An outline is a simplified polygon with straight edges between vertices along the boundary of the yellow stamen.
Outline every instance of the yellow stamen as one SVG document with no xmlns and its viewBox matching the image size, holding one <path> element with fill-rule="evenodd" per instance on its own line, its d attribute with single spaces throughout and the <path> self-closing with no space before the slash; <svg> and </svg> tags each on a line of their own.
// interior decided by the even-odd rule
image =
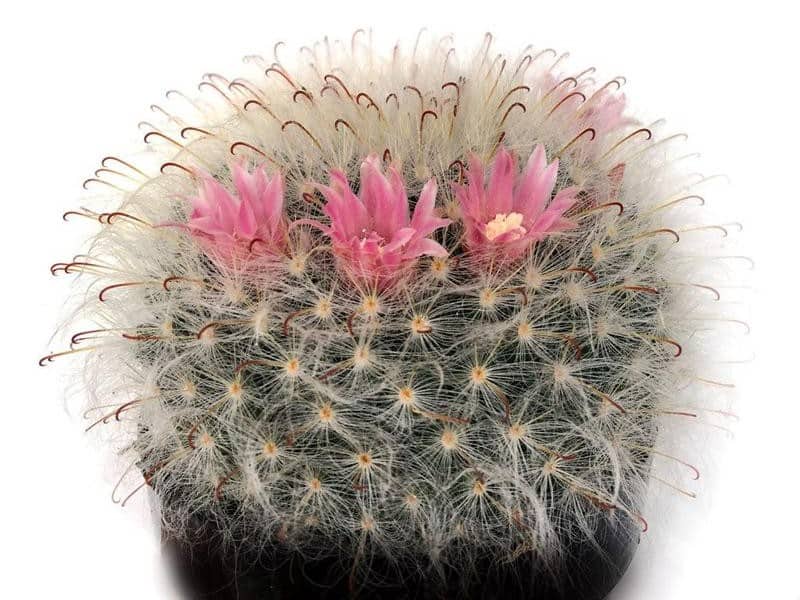
<svg viewBox="0 0 800 600">
<path fill-rule="evenodd" d="M 524 235 L 527 230 L 522 226 L 523 218 L 523 214 L 512 212 L 507 214 L 503 213 L 499 213 L 490 221 L 486 224 L 484 232 L 487 239 L 491 241 L 503 234 L 510 232 L 514 232 L 512 239 L 518 239 Z"/>
</svg>

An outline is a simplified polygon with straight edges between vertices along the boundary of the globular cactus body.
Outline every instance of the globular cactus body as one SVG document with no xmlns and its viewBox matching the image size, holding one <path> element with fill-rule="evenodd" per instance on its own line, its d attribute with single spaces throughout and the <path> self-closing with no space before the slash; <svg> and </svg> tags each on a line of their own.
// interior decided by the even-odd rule
<svg viewBox="0 0 800 600">
<path fill-rule="evenodd" d="M 496 58 L 489 41 L 467 62 L 459 62 L 441 43 L 382 59 L 357 35 L 350 50 L 322 45 L 298 71 L 250 58 L 257 71 L 251 80 L 208 75 L 207 94 L 146 138 L 165 150 L 161 173 L 151 177 L 127 162 L 114 164 L 121 198 L 112 208 L 76 211 L 103 224 L 87 256 L 53 269 L 84 274 L 93 290 L 83 308 L 95 325 L 74 338 L 73 352 L 86 350 L 98 428 L 113 428 L 132 462 L 126 482 L 142 473 L 161 499 L 166 529 L 181 532 L 197 514 L 214 519 L 229 542 L 264 549 L 283 547 L 307 557 L 344 556 L 355 581 L 369 581 L 369 566 L 375 558 L 436 573 L 445 564 L 464 571 L 488 557 L 511 561 L 530 555 L 552 570 L 576 546 L 591 545 L 600 527 L 618 527 L 625 537 L 647 527 L 642 508 L 649 482 L 692 494 L 653 467 L 677 463 L 691 480 L 696 469 L 659 445 L 665 420 L 698 419 L 694 398 L 712 382 L 697 375 L 704 325 L 717 294 L 695 249 L 682 239 L 705 227 L 694 219 L 701 198 L 690 189 L 695 180 L 668 151 L 671 139 L 625 115 L 619 79 L 597 85 L 586 71 L 570 74 L 548 51 Z"/>
</svg>

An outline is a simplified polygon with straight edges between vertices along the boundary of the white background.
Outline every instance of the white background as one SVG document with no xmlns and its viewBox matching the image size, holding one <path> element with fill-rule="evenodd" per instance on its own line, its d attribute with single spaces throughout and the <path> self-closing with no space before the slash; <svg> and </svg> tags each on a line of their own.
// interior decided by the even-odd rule
<svg viewBox="0 0 800 600">
<path fill-rule="evenodd" d="M 705 172 L 731 175 L 724 200 L 745 225 L 744 238 L 757 266 L 750 346 L 758 358 L 740 380 L 740 422 L 727 452 L 718 458 L 697 502 L 688 499 L 666 547 L 647 539 L 614 599 L 800 599 L 800 527 L 797 519 L 800 427 L 796 289 L 800 274 L 798 75 L 797 20 L 775 2 L 751 3 L 748 12 L 729 3 L 637 2 L 513 2 L 377 1 L 360 3 L 332 0 L 318 5 L 301 0 L 282 3 L 221 1 L 213 4 L 134 1 L 128 2 L 6 3 L 2 16 L 0 160 L 0 353 L 0 546 L 3 598 L 173 598 L 159 558 L 158 543 L 142 503 L 123 510 L 109 500 L 113 477 L 83 435 L 78 412 L 65 410 L 63 387 L 69 363 L 39 370 L 35 360 L 49 350 L 48 340 L 67 289 L 48 275 L 48 265 L 69 255 L 84 231 L 61 222 L 60 214 L 78 201 L 81 182 L 107 153 L 123 153 L 140 139 L 135 123 L 150 116 L 147 107 L 172 87 L 191 91 L 205 71 L 234 72 L 241 55 L 270 52 L 275 40 L 306 44 L 326 34 L 347 39 L 354 28 L 371 26 L 379 37 L 412 39 L 420 25 L 470 44 L 490 29 L 505 47 L 533 45 L 571 51 L 573 66 L 596 65 L 603 73 L 627 75 L 629 101 L 650 115 L 665 115 L 676 131 L 689 131 L 691 149 L 703 152 Z"/>
</svg>

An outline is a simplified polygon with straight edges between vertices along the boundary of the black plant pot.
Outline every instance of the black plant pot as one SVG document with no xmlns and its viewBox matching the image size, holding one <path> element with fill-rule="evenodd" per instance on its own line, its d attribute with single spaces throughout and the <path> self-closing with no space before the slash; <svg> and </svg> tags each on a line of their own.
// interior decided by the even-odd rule
<svg viewBox="0 0 800 600">
<path fill-rule="evenodd" d="M 598 527 L 595 546 L 588 544 L 571 547 L 558 573 L 542 572 L 542 566 L 533 559 L 520 559 L 513 563 L 486 559 L 473 568 L 476 575 L 466 580 L 464 573 L 453 567 L 444 569 L 444 577 L 430 578 L 423 573 L 398 571 L 397 567 L 375 559 L 369 567 L 377 584 L 354 588 L 347 562 L 336 558 L 313 560 L 303 559 L 287 551 L 274 551 L 260 559 L 233 551 L 224 551 L 214 530 L 207 523 L 197 527 L 196 532 L 181 539 L 165 536 L 163 540 L 164 549 L 187 600 L 298 600 L 364 598 L 379 600 L 442 600 L 446 599 L 507 600 L 600 600 L 606 597 L 619 581 L 630 563 L 638 543 L 638 524 L 629 521 L 615 522 L 602 521 Z M 530 578 L 522 577 L 522 573 L 530 574 Z"/>
</svg>

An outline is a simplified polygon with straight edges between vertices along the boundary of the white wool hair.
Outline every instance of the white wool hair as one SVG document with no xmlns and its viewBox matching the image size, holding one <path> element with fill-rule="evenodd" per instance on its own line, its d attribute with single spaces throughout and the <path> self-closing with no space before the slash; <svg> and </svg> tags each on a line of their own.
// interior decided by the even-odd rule
<svg viewBox="0 0 800 600">
<path fill-rule="evenodd" d="M 351 43 L 325 42 L 301 49 L 296 61 L 248 56 L 245 76 L 234 79 L 208 73 L 196 98 L 170 92 L 161 123 L 145 139 L 161 170 L 109 156 L 92 182 L 94 208 L 75 209 L 64 218 L 94 220 L 99 228 L 85 253 L 52 269 L 79 276 L 82 302 L 70 326 L 81 325 L 68 350 L 45 357 L 44 363 L 67 354 L 83 359 L 91 431 L 107 440 L 128 465 L 114 495 L 121 502 L 149 483 L 162 501 L 164 527 L 179 534 L 196 514 L 218 521 L 229 542 L 267 548 L 280 544 L 307 555 L 347 551 L 357 566 L 373 554 L 420 562 L 420 567 L 471 563 L 487 553 L 511 559 L 529 553 L 555 564 L 570 544 L 591 542 L 601 520 L 645 530 L 647 494 L 695 495 L 698 474 L 683 439 L 699 429 L 726 428 L 732 384 L 725 373 L 735 356 L 720 351 L 720 336 L 740 324 L 727 294 L 748 264 L 728 249 L 731 226 L 710 221 L 701 190 L 709 179 L 691 170 L 692 157 L 681 153 L 683 136 L 662 132 L 663 123 L 630 123 L 606 136 L 580 130 L 579 113 L 600 89 L 615 94 L 625 80 L 594 81 L 593 70 L 571 70 L 555 52 L 527 48 L 517 55 L 497 55 L 488 36 L 478 50 L 461 59 L 446 38 L 380 54 L 367 34 L 357 33 Z M 400 166 L 412 200 L 430 177 L 439 183 L 437 205 L 455 220 L 459 217 L 451 187 L 470 152 L 488 160 L 502 143 L 524 161 L 538 143 L 561 162 L 556 190 L 577 184 L 596 208 L 579 208 L 569 215 L 580 226 L 545 239 L 509 272 L 458 255 L 459 223 L 438 237 L 452 258 L 420 260 L 414 273 L 383 294 L 358 288 L 340 274 L 322 235 L 310 227 L 292 229 L 289 258 L 270 272 L 241 274 L 213 267 L 195 240 L 182 228 L 157 225 L 186 222 L 200 169 L 229 185 L 232 155 L 286 175 L 286 211 L 291 219 L 320 218 L 319 201 L 310 182 L 327 182 L 328 168 L 341 168 L 355 187 L 361 161 L 373 152 Z M 607 173 L 624 163 L 622 188 L 615 192 Z"/>
</svg>

